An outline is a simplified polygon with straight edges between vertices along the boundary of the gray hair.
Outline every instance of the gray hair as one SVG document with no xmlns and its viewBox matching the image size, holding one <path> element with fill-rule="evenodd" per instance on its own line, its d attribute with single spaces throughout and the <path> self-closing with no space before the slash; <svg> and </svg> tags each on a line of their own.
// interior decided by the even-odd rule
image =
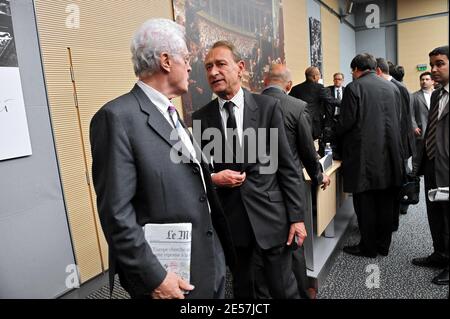
<svg viewBox="0 0 450 319">
<path fill-rule="evenodd" d="M 145 21 L 135 34 L 131 43 L 132 60 L 135 74 L 138 76 L 152 75 L 160 68 L 160 54 L 163 52 L 173 55 L 184 53 L 187 49 L 185 39 L 185 28 L 170 20 L 158 18 L 160 19 L 152 19 Z"/>
</svg>

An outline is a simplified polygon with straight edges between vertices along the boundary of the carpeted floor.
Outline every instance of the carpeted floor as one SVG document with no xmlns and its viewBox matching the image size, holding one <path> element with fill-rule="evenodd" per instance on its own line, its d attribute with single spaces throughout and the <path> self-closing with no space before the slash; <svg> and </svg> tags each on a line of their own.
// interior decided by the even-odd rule
<svg viewBox="0 0 450 319">
<path fill-rule="evenodd" d="M 393 234 L 391 247 L 389 255 L 385 257 L 379 257 L 372 259 L 352 256 L 342 252 L 338 253 L 334 264 L 324 284 L 319 289 L 317 299 L 447 299 L 448 286 L 438 286 L 431 283 L 431 279 L 438 274 L 439 270 L 417 267 L 412 265 L 410 261 L 415 257 L 429 255 L 432 251 L 432 243 L 426 215 L 425 202 L 422 183 L 421 201 L 418 205 L 410 206 L 408 214 L 400 216 L 400 226 L 398 231 Z M 356 220 L 350 227 L 343 241 L 343 245 L 356 244 L 359 240 L 359 233 Z M 109 287 L 106 286 L 86 297 L 90 299 L 98 299 L 109 298 Z M 128 294 L 121 288 L 117 278 L 112 298 L 117 299 L 129 298 Z M 226 297 L 232 297 L 230 281 L 228 279 Z"/>
<path fill-rule="evenodd" d="M 426 256 L 432 253 L 432 241 L 427 219 L 423 183 L 421 183 L 421 198 L 419 204 L 409 207 L 408 214 L 400 216 L 400 223 L 399 230 L 393 233 L 392 242 L 389 255 L 385 257 L 379 256 L 373 259 L 353 256 L 342 252 L 339 253 L 325 283 L 319 289 L 317 297 L 323 299 L 352 299 L 356 298 L 365 299 L 377 299 L 381 298 L 398 299 L 442 299 L 447 298 L 448 286 L 437 286 L 430 281 L 441 270 L 418 267 L 411 264 L 411 259 L 415 257 Z M 356 220 L 350 227 L 343 241 L 343 245 L 359 243 L 359 233 Z M 373 270 L 379 270 L 379 288 L 376 288 L 377 275 Z"/>
</svg>

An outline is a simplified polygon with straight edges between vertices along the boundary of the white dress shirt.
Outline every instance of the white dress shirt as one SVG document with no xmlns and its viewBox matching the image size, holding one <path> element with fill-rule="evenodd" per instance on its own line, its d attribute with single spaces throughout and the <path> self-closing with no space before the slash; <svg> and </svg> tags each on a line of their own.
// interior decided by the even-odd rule
<svg viewBox="0 0 450 319">
<path fill-rule="evenodd" d="M 430 109 L 431 96 L 433 91 L 433 90 L 430 91 L 422 90 L 426 103 L 427 108 Z"/>
<path fill-rule="evenodd" d="M 229 101 L 234 102 L 233 111 L 235 116 L 238 135 L 241 146 L 242 144 L 243 127 L 244 107 L 244 93 L 241 87 L 236 95 L 231 99 Z M 219 103 L 219 107 L 220 113 L 222 120 L 222 125 L 224 129 L 225 133 L 225 137 L 227 138 L 226 125 L 228 117 L 227 111 L 224 107 L 224 105 L 228 100 L 225 100 L 219 97 L 218 99 Z"/>
<path fill-rule="evenodd" d="M 442 113 L 446 106 L 447 107 L 448 107 L 449 99 L 449 85 L 447 82 L 447 84 L 444 88 L 444 92 L 441 94 L 443 94 L 440 99 L 439 102 L 439 110 L 438 119 L 440 119 Z"/>
</svg>

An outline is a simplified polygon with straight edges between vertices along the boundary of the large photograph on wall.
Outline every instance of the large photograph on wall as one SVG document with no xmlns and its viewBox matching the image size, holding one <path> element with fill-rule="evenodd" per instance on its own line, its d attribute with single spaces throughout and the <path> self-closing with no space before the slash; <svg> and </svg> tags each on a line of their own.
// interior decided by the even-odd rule
<svg viewBox="0 0 450 319">
<path fill-rule="evenodd" d="M 310 17 L 309 19 L 310 41 L 310 52 L 311 66 L 315 66 L 319 68 L 319 69 L 322 74 L 322 66 L 323 60 L 322 56 L 321 37 L 321 25 L 320 21 L 314 18 Z"/>
<path fill-rule="evenodd" d="M 284 46 L 282 0 L 249 0 L 245 1 L 237 0 L 173 0 L 175 21 L 186 27 L 186 35 L 189 50 L 193 56 L 191 65 L 192 69 L 190 76 L 189 92 L 182 97 L 184 119 L 188 126 L 192 125 L 191 114 L 206 104 L 214 98 L 207 81 L 203 62 L 208 49 L 217 41 L 222 40 L 231 41 L 239 51 L 245 61 L 246 69 L 243 80 L 243 86 L 253 92 L 260 92 L 263 87 L 263 76 L 272 62 L 285 63 Z"/>
<path fill-rule="evenodd" d="M 0 0 L 0 161 L 3 160 L 30 155 L 32 153 L 22 89 L 13 29 L 11 9 L 9 0 Z"/>
</svg>

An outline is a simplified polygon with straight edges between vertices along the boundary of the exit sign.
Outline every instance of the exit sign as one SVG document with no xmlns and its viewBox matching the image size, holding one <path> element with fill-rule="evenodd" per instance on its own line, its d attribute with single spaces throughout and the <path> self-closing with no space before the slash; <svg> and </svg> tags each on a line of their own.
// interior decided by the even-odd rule
<svg viewBox="0 0 450 319">
<path fill-rule="evenodd" d="M 419 64 L 415 67 L 417 67 L 417 71 L 426 71 L 427 69 L 427 64 Z"/>
</svg>

